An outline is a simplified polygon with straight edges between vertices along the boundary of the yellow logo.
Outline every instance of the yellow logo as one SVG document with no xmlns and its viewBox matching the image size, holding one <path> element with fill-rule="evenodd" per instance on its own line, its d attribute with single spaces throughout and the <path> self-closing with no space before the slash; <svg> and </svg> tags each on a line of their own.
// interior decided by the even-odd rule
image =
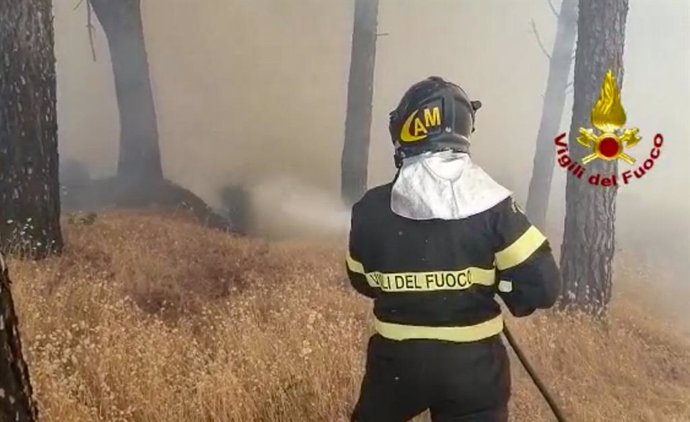
<svg viewBox="0 0 690 422">
<path fill-rule="evenodd" d="M 629 164 L 633 164 L 635 160 L 624 152 L 625 148 L 633 147 L 640 142 L 639 130 L 635 128 L 620 130 L 626 122 L 626 115 L 621 102 L 620 93 L 617 87 L 613 72 L 609 69 L 604 78 L 599 98 L 591 111 L 591 124 L 601 132 L 597 134 L 593 129 L 579 128 L 580 136 L 576 139 L 579 143 L 593 152 L 582 159 L 582 164 L 586 164 L 596 159 L 611 161 L 618 159 L 623 160 Z"/>
<path fill-rule="evenodd" d="M 407 118 L 402 127 L 400 135 L 401 142 L 416 142 L 425 139 L 429 134 L 430 129 L 441 126 L 441 109 L 439 105 L 428 107 L 420 110 L 416 110 Z M 419 115 L 421 110 L 423 113 L 423 119 Z"/>
</svg>

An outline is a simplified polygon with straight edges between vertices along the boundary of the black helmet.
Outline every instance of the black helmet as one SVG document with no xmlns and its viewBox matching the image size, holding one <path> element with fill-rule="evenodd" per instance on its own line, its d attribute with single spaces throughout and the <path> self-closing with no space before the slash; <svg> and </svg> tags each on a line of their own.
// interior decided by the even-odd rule
<svg viewBox="0 0 690 422">
<path fill-rule="evenodd" d="M 469 152 L 470 141 L 469 136 L 474 131 L 475 113 L 481 106 L 481 102 L 471 100 L 462 88 L 439 77 L 433 76 L 415 84 L 405 93 L 396 109 L 390 113 L 389 129 L 395 149 L 395 155 L 396 167 L 401 167 L 403 159 L 424 153 L 446 150 L 453 150 L 463 152 Z"/>
</svg>

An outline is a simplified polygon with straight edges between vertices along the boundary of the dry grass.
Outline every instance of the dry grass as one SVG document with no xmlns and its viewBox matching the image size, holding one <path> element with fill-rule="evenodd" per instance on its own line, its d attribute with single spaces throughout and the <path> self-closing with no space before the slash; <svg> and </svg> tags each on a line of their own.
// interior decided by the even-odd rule
<svg viewBox="0 0 690 422">
<path fill-rule="evenodd" d="M 344 421 L 356 397 L 362 370 L 364 344 L 368 333 L 369 305 L 344 284 L 340 248 L 297 242 L 270 243 L 233 237 L 207 230 L 180 219 L 148 215 L 114 214 L 98 220 L 91 226 L 66 225 L 67 247 L 64 256 L 39 263 L 10 262 L 26 351 L 43 420 L 59 422 L 106 421 L 163 422 L 224 421 Z M 599 326 L 585 319 L 543 315 L 511 323 L 516 334 L 573 421 L 690 421 L 690 347 L 683 337 L 623 299 L 617 298 L 609 325 Z M 519 365 L 514 364 L 513 421 L 544 421 L 553 420 Z"/>
</svg>

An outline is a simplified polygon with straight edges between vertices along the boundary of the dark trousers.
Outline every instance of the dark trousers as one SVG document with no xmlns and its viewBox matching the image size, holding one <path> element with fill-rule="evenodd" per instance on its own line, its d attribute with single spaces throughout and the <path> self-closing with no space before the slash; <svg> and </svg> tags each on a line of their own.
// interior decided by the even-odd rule
<svg viewBox="0 0 690 422">
<path fill-rule="evenodd" d="M 433 422 L 508 422 L 507 406 L 511 390 L 510 365 L 506 350 L 499 336 L 472 343 L 453 343 L 427 340 L 393 341 L 375 335 L 370 338 L 368 346 L 366 370 L 362 383 L 360 397 L 351 418 L 352 422 L 406 422 L 429 408 Z"/>
</svg>

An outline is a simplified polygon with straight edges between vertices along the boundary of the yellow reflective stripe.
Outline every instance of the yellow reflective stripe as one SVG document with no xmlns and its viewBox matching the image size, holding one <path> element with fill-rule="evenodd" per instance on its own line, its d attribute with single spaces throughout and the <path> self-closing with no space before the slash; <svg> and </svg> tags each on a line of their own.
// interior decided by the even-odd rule
<svg viewBox="0 0 690 422">
<path fill-rule="evenodd" d="M 376 288 L 380 287 L 372 277 L 367 273 L 365 271 L 362 263 L 358 261 L 351 257 L 348 251 L 346 259 L 347 266 L 349 270 L 355 273 L 365 276 L 367 281 L 370 286 Z"/>
<path fill-rule="evenodd" d="M 394 340 L 426 339 L 441 340 L 455 342 L 467 342 L 478 341 L 500 333 L 503 329 L 503 317 L 499 314 L 498 316 L 484 322 L 475 325 L 455 327 L 437 327 L 406 325 L 385 322 L 375 319 L 375 329 L 383 337 Z"/>
<path fill-rule="evenodd" d="M 487 286 L 492 286 L 495 282 L 495 270 L 475 267 L 470 267 L 462 270 L 455 271 L 414 272 L 404 273 L 390 273 L 374 272 L 366 273 L 367 278 L 372 286 L 380 287 L 383 291 L 394 292 L 432 291 L 447 290 L 464 290 L 476 284 Z"/>
<path fill-rule="evenodd" d="M 518 265 L 527 259 L 542 245 L 546 238 L 535 226 L 532 226 L 527 230 L 512 244 L 503 250 L 495 254 L 496 265 L 499 270 L 504 270 Z"/>
<path fill-rule="evenodd" d="M 364 275 L 365 275 L 365 271 L 362 263 L 353 259 L 349 253 L 349 251 L 346 257 L 346 260 L 347 266 L 350 271 Z"/>
<path fill-rule="evenodd" d="M 369 285 L 390 292 L 436 291 L 443 290 L 463 290 L 475 285 L 492 286 L 495 282 L 495 270 L 475 267 L 469 267 L 465 269 L 456 271 L 413 272 L 399 273 L 366 272 L 362 263 L 356 260 L 348 253 L 346 257 L 347 268 L 351 271 L 365 276 Z"/>
</svg>

